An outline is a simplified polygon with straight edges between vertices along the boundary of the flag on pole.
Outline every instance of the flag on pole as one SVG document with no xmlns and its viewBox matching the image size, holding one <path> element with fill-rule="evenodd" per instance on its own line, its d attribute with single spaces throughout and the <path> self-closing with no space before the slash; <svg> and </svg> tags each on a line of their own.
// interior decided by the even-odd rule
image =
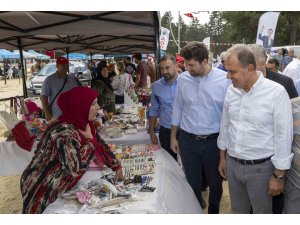
<svg viewBox="0 0 300 225">
<path fill-rule="evenodd" d="M 270 53 L 271 49 L 273 45 L 273 42 L 278 19 L 280 13 L 276 12 L 266 12 L 260 17 L 259 21 L 257 34 L 256 43 L 264 47 L 264 49 L 268 52 L 266 53 Z"/>
<path fill-rule="evenodd" d="M 185 13 L 184 15 L 191 18 L 194 18 L 193 13 Z"/>
<path fill-rule="evenodd" d="M 166 28 L 162 27 L 161 26 L 160 41 L 160 46 L 161 50 L 166 50 L 168 45 L 169 40 L 169 36 L 170 30 Z"/>
<path fill-rule="evenodd" d="M 210 50 L 210 37 L 206 37 L 203 41 L 203 42 L 206 46 L 209 52 Z"/>
</svg>

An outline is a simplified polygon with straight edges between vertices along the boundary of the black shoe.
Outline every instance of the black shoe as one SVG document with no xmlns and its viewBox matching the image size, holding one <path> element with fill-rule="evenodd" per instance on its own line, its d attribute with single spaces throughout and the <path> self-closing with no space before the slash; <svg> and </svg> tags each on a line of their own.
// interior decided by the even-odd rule
<svg viewBox="0 0 300 225">
<path fill-rule="evenodd" d="M 200 205 L 202 209 L 204 209 L 208 206 L 207 205 L 204 199 L 203 198 L 202 196 L 201 198 Z"/>
</svg>

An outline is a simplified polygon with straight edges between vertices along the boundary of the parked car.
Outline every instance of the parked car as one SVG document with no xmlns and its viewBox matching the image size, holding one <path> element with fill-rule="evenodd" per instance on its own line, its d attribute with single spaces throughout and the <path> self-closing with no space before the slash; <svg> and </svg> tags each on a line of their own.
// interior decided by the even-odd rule
<svg viewBox="0 0 300 225">
<path fill-rule="evenodd" d="M 34 75 L 32 79 L 27 82 L 27 90 L 29 95 L 40 95 L 43 82 L 44 82 L 47 76 L 51 75 L 56 72 L 56 63 L 54 62 L 50 62 L 36 74 Z M 70 62 L 69 65 L 69 72 L 74 74 L 76 78 L 78 78 L 81 83 L 85 86 L 90 86 L 91 81 L 92 77 L 91 78 L 91 73 L 86 64 L 82 62 Z"/>
<path fill-rule="evenodd" d="M 300 45 L 296 45 L 292 46 L 293 45 L 287 45 L 289 46 L 285 46 L 273 47 L 271 49 L 271 55 L 276 55 L 278 50 L 279 49 L 281 48 L 282 49 L 286 52 L 287 52 L 289 48 L 293 48 L 294 50 L 294 54 L 296 58 L 300 53 Z"/>
</svg>

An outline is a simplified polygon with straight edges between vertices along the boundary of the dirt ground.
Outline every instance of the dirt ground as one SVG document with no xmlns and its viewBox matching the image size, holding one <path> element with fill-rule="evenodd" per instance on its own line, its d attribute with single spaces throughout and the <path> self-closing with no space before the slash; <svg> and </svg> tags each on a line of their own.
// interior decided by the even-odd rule
<svg viewBox="0 0 300 225">
<path fill-rule="evenodd" d="M 22 199 L 20 191 L 20 186 L 19 184 L 20 180 L 20 176 L 0 176 L 0 214 L 14 214 L 21 213 L 22 209 Z M 0 80 L 0 99 L 11 97 L 18 95 L 23 95 L 22 86 L 22 81 L 18 79 L 13 79 L 11 80 L 7 80 L 7 85 L 4 84 L 4 80 Z M 231 209 L 228 188 L 228 184 L 226 180 L 223 184 L 223 194 L 221 202 L 220 213 L 231 213 Z M 5 130 L 4 126 L 0 123 L 0 141 L 4 141 L 3 133 Z M 208 191 L 203 193 L 204 198 L 208 203 Z M 0 103 L 0 110 L 3 110 L 3 105 L 4 104 Z M 204 212 L 207 213 L 207 209 L 205 209 Z"/>
</svg>

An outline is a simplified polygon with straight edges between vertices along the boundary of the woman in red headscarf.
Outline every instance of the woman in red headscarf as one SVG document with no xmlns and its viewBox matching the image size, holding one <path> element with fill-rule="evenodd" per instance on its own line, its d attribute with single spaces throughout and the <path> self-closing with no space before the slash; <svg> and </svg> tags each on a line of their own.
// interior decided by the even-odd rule
<svg viewBox="0 0 300 225">
<path fill-rule="evenodd" d="M 74 187 L 74 186 L 86 171 L 90 164 L 93 160 L 96 164 L 105 164 L 116 172 L 116 179 L 123 178 L 121 166 L 119 162 L 99 135 L 95 130 L 94 121 L 100 107 L 97 103 L 98 92 L 92 89 L 85 87 L 75 87 L 69 91 L 61 94 L 58 100 L 58 105 L 62 111 L 62 115 L 46 129 L 39 143 L 34 157 L 29 165 L 22 174 L 21 181 L 21 191 L 23 199 L 23 213 L 42 213 L 48 205 L 56 200 L 60 195 Z"/>
</svg>

